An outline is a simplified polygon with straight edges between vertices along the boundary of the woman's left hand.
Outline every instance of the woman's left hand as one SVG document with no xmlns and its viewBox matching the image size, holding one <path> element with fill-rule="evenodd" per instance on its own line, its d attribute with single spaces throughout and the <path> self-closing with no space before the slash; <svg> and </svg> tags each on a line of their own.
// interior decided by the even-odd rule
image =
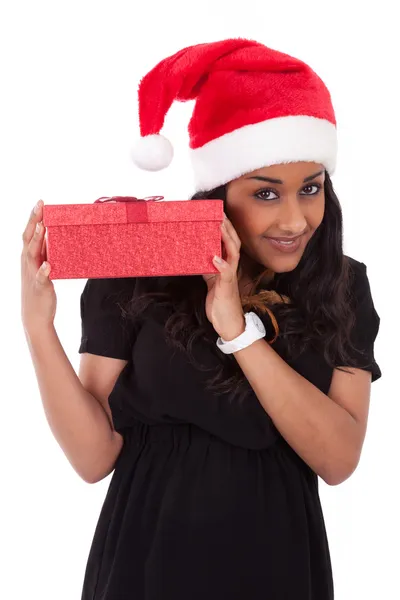
<svg viewBox="0 0 400 600">
<path fill-rule="evenodd" d="M 245 320 L 240 296 L 237 273 L 240 255 L 241 242 L 231 222 L 225 217 L 221 227 L 222 239 L 226 254 L 226 261 L 219 257 L 214 257 L 213 262 L 220 273 L 203 275 L 208 288 L 205 307 L 207 317 L 220 337 L 227 341 L 233 339 L 245 331 Z"/>
</svg>

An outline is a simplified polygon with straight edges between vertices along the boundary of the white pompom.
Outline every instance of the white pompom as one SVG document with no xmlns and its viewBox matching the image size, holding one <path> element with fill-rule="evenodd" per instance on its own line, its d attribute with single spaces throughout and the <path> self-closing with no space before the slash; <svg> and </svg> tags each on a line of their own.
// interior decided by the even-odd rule
<svg viewBox="0 0 400 600">
<path fill-rule="evenodd" d="M 140 138 L 132 148 L 131 155 L 134 163 L 141 169 L 151 171 L 159 171 L 169 166 L 172 161 L 174 152 L 171 142 L 167 138 L 160 134 L 153 134 Z"/>
</svg>

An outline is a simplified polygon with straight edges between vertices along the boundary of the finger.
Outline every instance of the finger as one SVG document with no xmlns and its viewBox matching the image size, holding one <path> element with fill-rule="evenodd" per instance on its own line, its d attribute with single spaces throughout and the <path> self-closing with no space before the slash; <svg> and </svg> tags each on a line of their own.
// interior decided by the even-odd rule
<svg viewBox="0 0 400 600">
<path fill-rule="evenodd" d="M 237 283 L 236 273 L 236 269 L 226 261 L 220 257 L 216 256 L 212 259 L 214 264 L 218 270 L 220 275 L 218 283 L 223 284 L 227 284 L 231 285 L 233 283 Z"/>
<path fill-rule="evenodd" d="M 45 261 L 38 270 L 36 274 L 36 280 L 38 284 L 42 286 L 45 285 L 49 284 L 50 282 L 49 276 L 51 268 L 49 262 Z"/>
<path fill-rule="evenodd" d="M 219 274 L 216 275 L 212 274 L 205 274 L 207 275 L 202 275 L 202 277 L 206 284 L 209 290 L 215 285 L 217 276 L 219 277 Z"/>
<path fill-rule="evenodd" d="M 241 246 L 241 241 L 233 225 L 230 220 L 226 217 L 224 221 L 227 230 L 230 235 L 234 241 L 238 249 L 239 251 Z"/>
<path fill-rule="evenodd" d="M 37 204 L 32 211 L 22 237 L 24 245 L 24 250 L 28 246 L 34 234 L 36 224 L 42 220 L 43 205 L 43 201 L 39 200 Z"/>
<path fill-rule="evenodd" d="M 45 234 L 43 237 L 43 240 L 41 252 L 41 259 L 42 261 L 46 261 L 47 259 L 47 242 Z"/>
<path fill-rule="evenodd" d="M 39 261 L 41 258 L 41 254 L 43 243 L 44 232 L 45 228 L 41 222 L 36 224 L 33 236 L 27 247 L 27 252 L 28 256 L 29 256 L 35 260 Z"/>
<path fill-rule="evenodd" d="M 239 248 L 233 238 L 230 234 L 225 224 L 223 224 L 221 228 L 222 234 L 222 240 L 224 244 L 226 252 L 226 261 L 236 272 L 240 256 Z"/>
<path fill-rule="evenodd" d="M 216 274 L 206 274 L 202 275 L 202 277 L 206 282 L 216 278 Z"/>
</svg>

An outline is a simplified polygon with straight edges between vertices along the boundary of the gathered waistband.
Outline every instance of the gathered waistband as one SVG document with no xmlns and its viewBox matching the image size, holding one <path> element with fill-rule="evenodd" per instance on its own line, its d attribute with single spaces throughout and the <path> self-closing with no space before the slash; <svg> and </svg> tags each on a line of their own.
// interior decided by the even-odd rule
<svg viewBox="0 0 400 600">
<path fill-rule="evenodd" d="M 269 469 L 280 469 L 280 465 L 289 463 L 294 464 L 317 484 L 317 476 L 312 469 L 308 466 L 279 433 L 272 443 L 266 443 L 265 448 L 254 449 L 232 444 L 209 432 L 193 424 L 188 423 L 182 424 L 148 424 L 136 419 L 131 424 L 129 428 L 125 428 L 122 433 L 124 438 L 124 448 L 121 455 L 130 456 L 132 452 L 136 453 L 145 447 L 151 445 L 164 444 L 179 451 L 185 452 L 189 449 L 193 450 L 197 447 L 199 451 L 199 456 L 203 456 L 205 450 L 210 451 L 213 447 L 217 454 L 229 452 L 238 453 L 245 452 L 249 458 L 253 455 L 268 460 Z M 209 455 L 212 461 L 213 452 Z"/>
<path fill-rule="evenodd" d="M 151 443 L 168 443 L 173 445 L 186 446 L 197 444 L 211 443 L 219 445 L 233 445 L 228 442 L 213 434 L 193 424 L 188 423 L 178 424 L 170 424 L 166 423 L 158 424 L 148 424 L 136 419 L 135 422 L 130 424 L 129 428 L 125 428 L 122 433 L 125 443 L 137 446 L 142 446 Z M 288 448 L 293 451 L 282 436 L 278 434 L 272 445 L 266 443 L 266 447 L 254 451 L 266 450 L 272 447 L 276 449 L 284 448 Z M 244 448 L 247 450 L 253 450 L 250 448 Z"/>
</svg>

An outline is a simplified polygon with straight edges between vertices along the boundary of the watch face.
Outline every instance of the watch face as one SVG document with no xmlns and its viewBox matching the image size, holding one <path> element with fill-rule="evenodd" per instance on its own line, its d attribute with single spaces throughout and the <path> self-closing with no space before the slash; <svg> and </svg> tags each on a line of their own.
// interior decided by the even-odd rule
<svg viewBox="0 0 400 600">
<path fill-rule="evenodd" d="M 254 324 L 259 331 L 262 332 L 264 331 L 263 325 L 259 318 L 256 314 L 252 314 L 251 316 Z"/>
</svg>

